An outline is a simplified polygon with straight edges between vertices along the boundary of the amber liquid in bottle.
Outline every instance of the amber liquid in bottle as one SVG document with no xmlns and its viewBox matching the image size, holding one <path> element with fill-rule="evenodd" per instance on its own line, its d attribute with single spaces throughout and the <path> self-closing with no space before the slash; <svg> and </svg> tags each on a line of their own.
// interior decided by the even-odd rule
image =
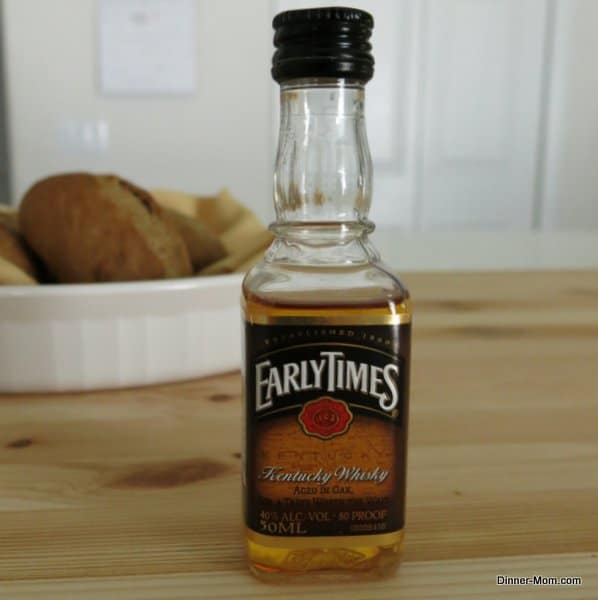
<svg viewBox="0 0 598 600">
<path fill-rule="evenodd" d="M 402 557 L 404 534 L 404 528 L 390 534 L 363 536 L 342 536 L 333 541 L 328 537 L 323 540 L 316 537 L 282 540 L 276 545 L 260 543 L 248 528 L 247 533 L 247 549 L 250 569 L 259 578 L 267 581 L 298 580 L 307 573 L 320 579 L 336 581 L 374 579 L 391 575 L 396 571 Z M 324 323 L 329 322 L 339 327 L 344 323 L 349 326 L 357 322 L 386 323 L 390 317 L 406 323 L 411 320 L 411 303 L 406 288 L 398 288 L 390 295 L 382 288 L 360 288 L 341 290 L 323 290 L 259 295 L 244 287 L 243 312 L 245 320 L 252 322 L 274 322 L 280 318 L 296 318 L 309 323 L 315 320 Z"/>
</svg>

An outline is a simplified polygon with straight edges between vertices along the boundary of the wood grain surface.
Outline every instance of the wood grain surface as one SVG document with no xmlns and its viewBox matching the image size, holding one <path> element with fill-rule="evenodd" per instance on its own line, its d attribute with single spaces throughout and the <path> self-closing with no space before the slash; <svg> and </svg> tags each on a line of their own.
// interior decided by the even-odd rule
<svg viewBox="0 0 598 600">
<path fill-rule="evenodd" d="M 297 585 L 285 588 L 257 583 L 246 573 L 240 530 L 240 376 L 235 373 L 203 380 L 149 388 L 70 395 L 0 396 L 0 598 L 83 598 L 330 598 L 342 592 L 346 598 L 518 598 L 525 597 L 598 599 L 598 271 L 560 273 L 424 274 L 405 277 L 415 299 L 411 426 L 405 563 L 396 578 L 348 587 Z M 582 576 L 582 586 L 500 588 L 494 581 L 497 575 Z"/>
</svg>

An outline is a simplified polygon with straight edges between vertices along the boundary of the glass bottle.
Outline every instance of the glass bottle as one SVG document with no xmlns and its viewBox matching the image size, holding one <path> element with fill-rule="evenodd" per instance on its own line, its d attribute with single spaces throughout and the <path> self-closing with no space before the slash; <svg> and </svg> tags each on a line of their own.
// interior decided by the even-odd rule
<svg viewBox="0 0 598 600">
<path fill-rule="evenodd" d="M 372 169 L 364 118 L 364 86 L 374 71 L 368 42 L 374 22 L 368 12 L 334 8 L 284 12 L 274 20 L 278 50 L 274 57 L 273 76 L 281 85 L 281 125 L 274 180 L 276 222 L 270 227 L 277 237 L 261 262 L 244 279 L 242 308 L 245 326 L 245 443 L 243 483 L 248 557 L 251 570 L 262 579 L 282 579 L 304 574 L 356 578 L 388 574 L 398 566 L 403 540 L 408 410 L 411 306 L 407 290 L 390 268 L 385 266 L 367 237 L 375 227 L 367 220 L 372 188 Z M 327 55 L 322 61 L 312 58 L 319 52 Z"/>
</svg>

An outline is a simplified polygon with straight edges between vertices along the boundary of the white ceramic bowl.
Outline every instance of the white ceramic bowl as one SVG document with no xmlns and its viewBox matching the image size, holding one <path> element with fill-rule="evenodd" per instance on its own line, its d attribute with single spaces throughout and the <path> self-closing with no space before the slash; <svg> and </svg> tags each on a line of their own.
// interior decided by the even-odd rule
<svg viewBox="0 0 598 600">
<path fill-rule="evenodd" d="M 240 368 L 241 357 L 240 314 L 241 274 L 214 277 L 111 284 L 20 286 L 0 286 L 0 392 L 75 391 L 145 385 L 194 378 Z"/>
</svg>

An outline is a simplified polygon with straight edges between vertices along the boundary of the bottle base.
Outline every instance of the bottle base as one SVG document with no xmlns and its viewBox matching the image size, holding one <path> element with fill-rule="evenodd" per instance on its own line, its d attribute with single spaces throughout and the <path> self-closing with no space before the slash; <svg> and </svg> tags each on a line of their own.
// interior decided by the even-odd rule
<svg viewBox="0 0 598 600">
<path fill-rule="evenodd" d="M 281 540 L 281 543 L 287 542 L 287 546 L 274 546 L 261 544 L 251 539 L 247 539 L 247 547 L 250 572 L 261 581 L 275 583 L 306 583 L 305 575 L 309 574 L 309 582 L 320 581 L 344 582 L 383 579 L 395 574 L 402 558 L 404 533 L 402 530 L 394 534 L 395 542 L 387 544 L 388 534 L 384 535 L 384 545 L 374 545 L 373 541 L 377 536 L 368 536 L 367 545 L 357 537 L 345 538 L 342 546 L 328 547 L 324 544 L 318 545 L 318 538 L 295 540 Z M 288 547 L 291 543 L 301 541 L 300 547 Z"/>
</svg>

